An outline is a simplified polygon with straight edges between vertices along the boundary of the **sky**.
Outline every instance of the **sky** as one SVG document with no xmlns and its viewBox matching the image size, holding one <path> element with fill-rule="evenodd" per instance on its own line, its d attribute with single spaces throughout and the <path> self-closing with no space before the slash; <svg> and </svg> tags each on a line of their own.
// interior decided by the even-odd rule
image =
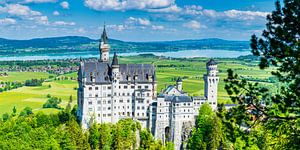
<svg viewBox="0 0 300 150">
<path fill-rule="evenodd" d="M 260 35 L 265 26 L 266 21 L 265 17 L 273 11 L 275 0 L 0 0 L 0 38 L 17 39 L 26 39 L 65 36 L 85 36 L 94 39 L 99 39 L 104 25 L 106 25 L 109 38 L 117 39 L 125 41 L 164 41 L 190 39 L 219 38 L 230 40 L 249 40 L 252 34 Z"/>
</svg>

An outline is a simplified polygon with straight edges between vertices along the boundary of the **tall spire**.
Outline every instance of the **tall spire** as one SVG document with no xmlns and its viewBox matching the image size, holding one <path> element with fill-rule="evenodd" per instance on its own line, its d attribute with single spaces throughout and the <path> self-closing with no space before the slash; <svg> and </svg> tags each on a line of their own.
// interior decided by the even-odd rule
<svg viewBox="0 0 300 150">
<path fill-rule="evenodd" d="M 101 42 L 105 43 L 103 44 L 108 44 L 108 39 L 106 31 L 106 27 L 104 24 L 104 27 L 103 32 L 101 38 Z"/>
<path fill-rule="evenodd" d="M 109 60 L 109 53 L 110 47 L 108 43 L 108 39 L 105 26 L 104 24 L 103 32 L 101 36 L 101 41 L 99 46 L 100 54 L 100 61 L 103 62 L 107 62 L 108 64 Z"/>
<path fill-rule="evenodd" d="M 118 62 L 118 60 L 116 52 L 114 52 L 114 54 L 112 62 L 112 66 L 115 65 L 119 65 Z"/>
</svg>

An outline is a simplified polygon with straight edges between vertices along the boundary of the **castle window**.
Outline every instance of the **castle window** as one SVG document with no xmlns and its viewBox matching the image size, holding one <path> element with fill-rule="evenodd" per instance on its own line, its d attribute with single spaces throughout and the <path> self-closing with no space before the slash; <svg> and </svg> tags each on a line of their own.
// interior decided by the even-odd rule
<svg viewBox="0 0 300 150">
<path fill-rule="evenodd" d="M 148 94 L 147 92 L 147 96 L 150 96 L 149 92 Z"/>
<path fill-rule="evenodd" d="M 98 90 L 98 87 L 95 87 L 95 90 Z"/>
<path fill-rule="evenodd" d="M 106 117 L 106 114 L 103 114 L 103 117 Z"/>
<path fill-rule="evenodd" d="M 127 96 L 130 96 L 130 93 L 127 93 Z"/>
<path fill-rule="evenodd" d="M 95 97 L 98 97 L 98 94 L 96 94 Z"/>
<path fill-rule="evenodd" d="M 99 108 L 96 110 L 100 111 L 101 109 L 101 107 L 97 107 Z"/>
<path fill-rule="evenodd" d="M 130 100 L 128 98 L 127 103 L 130 103 Z"/>
<path fill-rule="evenodd" d="M 108 107 L 108 110 L 111 110 L 111 107 Z"/>
<path fill-rule="evenodd" d="M 112 101 L 108 100 L 108 104 L 111 104 L 111 102 Z"/>
<path fill-rule="evenodd" d="M 93 111 L 93 108 L 89 108 L 89 111 Z"/>
<path fill-rule="evenodd" d="M 131 89 L 134 89 L 134 86 L 131 86 Z"/>
<path fill-rule="evenodd" d="M 141 89 L 141 86 L 138 86 L 138 89 Z"/>
<path fill-rule="evenodd" d="M 92 90 L 92 87 L 89 87 L 89 90 Z"/>
<path fill-rule="evenodd" d="M 111 97 L 111 94 L 107 94 L 108 97 Z"/>
<path fill-rule="evenodd" d="M 150 87 L 146 86 L 145 85 L 145 89 L 148 89 Z"/>
<path fill-rule="evenodd" d="M 123 100 L 119 100 L 120 103 L 123 103 Z"/>
<path fill-rule="evenodd" d="M 213 102 L 214 105 L 217 103 Z"/>
<path fill-rule="evenodd" d="M 122 115 L 125 115 L 125 112 L 122 112 Z"/>
<path fill-rule="evenodd" d="M 97 104 L 101 104 L 101 101 L 97 101 Z"/>
<path fill-rule="evenodd" d="M 106 86 L 103 86 L 103 90 L 106 90 Z"/>
<path fill-rule="evenodd" d="M 89 101 L 88 104 L 91 105 L 92 105 L 92 101 Z"/>
<path fill-rule="evenodd" d="M 107 113 L 107 116 L 111 116 L 110 112 L 108 115 Z"/>
<path fill-rule="evenodd" d="M 119 89 L 121 89 L 121 86 L 119 86 Z"/>
<path fill-rule="evenodd" d="M 127 89 L 129 87 L 125 86 L 124 85 L 124 89 Z"/>
<path fill-rule="evenodd" d="M 142 106 L 142 110 L 146 109 L 144 108 L 146 107 Z"/>
<path fill-rule="evenodd" d="M 106 87 L 109 89 L 111 89 L 111 86 Z"/>
<path fill-rule="evenodd" d="M 137 106 L 137 110 L 141 109 L 139 108 L 141 107 Z"/>
<path fill-rule="evenodd" d="M 92 97 L 92 94 L 89 94 L 89 97 Z"/>
</svg>

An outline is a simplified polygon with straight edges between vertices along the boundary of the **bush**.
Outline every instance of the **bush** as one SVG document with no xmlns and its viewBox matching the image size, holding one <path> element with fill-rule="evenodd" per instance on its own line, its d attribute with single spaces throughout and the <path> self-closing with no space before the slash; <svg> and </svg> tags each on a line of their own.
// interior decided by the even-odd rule
<svg viewBox="0 0 300 150">
<path fill-rule="evenodd" d="M 60 109 L 59 103 L 60 104 L 61 103 L 61 99 L 56 97 L 53 97 L 49 98 L 45 104 L 44 103 L 43 108 L 55 108 Z"/>
</svg>

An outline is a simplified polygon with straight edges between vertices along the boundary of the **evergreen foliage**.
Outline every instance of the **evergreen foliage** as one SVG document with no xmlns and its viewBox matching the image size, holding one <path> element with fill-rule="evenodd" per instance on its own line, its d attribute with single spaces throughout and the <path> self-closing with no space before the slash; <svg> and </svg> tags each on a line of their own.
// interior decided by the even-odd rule
<svg viewBox="0 0 300 150">
<path fill-rule="evenodd" d="M 229 139 L 232 141 L 243 140 L 246 142 L 244 146 L 241 144 L 237 147 L 248 147 L 253 144 L 253 141 L 257 141 L 256 145 L 260 148 L 264 148 L 264 146 L 271 146 L 272 149 L 300 149 L 300 74 L 300 26 L 300 0 L 284 0 L 283 8 L 278 0 L 276 3 L 276 8 L 267 18 L 268 23 L 260 38 L 255 35 L 252 36 L 251 43 L 252 53 L 260 59 L 259 68 L 264 69 L 272 66 L 276 66 L 276 70 L 272 71 L 273 76 L 278 80 L 279 84 L 273 85 L 271 89 L 256 82 L 248 82 L 237 75 L 232 70 L 228 70 L 228 75 L 226 87 L 225 87 L 233 102 L 239 103 L 238 107 L 232 110 L 229 115 L 235 123 L 232 127 L 237 126 L 246 128 L 251 133 L 243 134 L 237 134 L 241 136 Z M 254 138 L 251 134 L 255 134 Z M 268 139 L 272 139 L 271 143 Z"/>
<path fill-rule="evenodd" d="M 4 114 L 0 123 L 0 149 L 8 149 L 12 150 L 27 149 L 74 149 L 83 150 L 96 149 L 107 150 L 114 149 L 118 150 L 131 149 L 139 149 L 143 150 L 147 149 L 160 150 L 173 150 L 175 146 L 167 142 L 166 146 L 159 141 L 154 140 L 151 134 L 146 130 L 141 130 L 140 124 L 130 119 L 121 120 L 116 124 L 93 124 L 89 130 L 83 130 L 77 121 L 76 112 L 76 106 L 70 111 L 63 110 L 56 114 L 47 115 L 41 112 L 34 114 L 31 108 L 24 108 L 19 115 L 14 116 L 9 114 Z"/>
</svg>

